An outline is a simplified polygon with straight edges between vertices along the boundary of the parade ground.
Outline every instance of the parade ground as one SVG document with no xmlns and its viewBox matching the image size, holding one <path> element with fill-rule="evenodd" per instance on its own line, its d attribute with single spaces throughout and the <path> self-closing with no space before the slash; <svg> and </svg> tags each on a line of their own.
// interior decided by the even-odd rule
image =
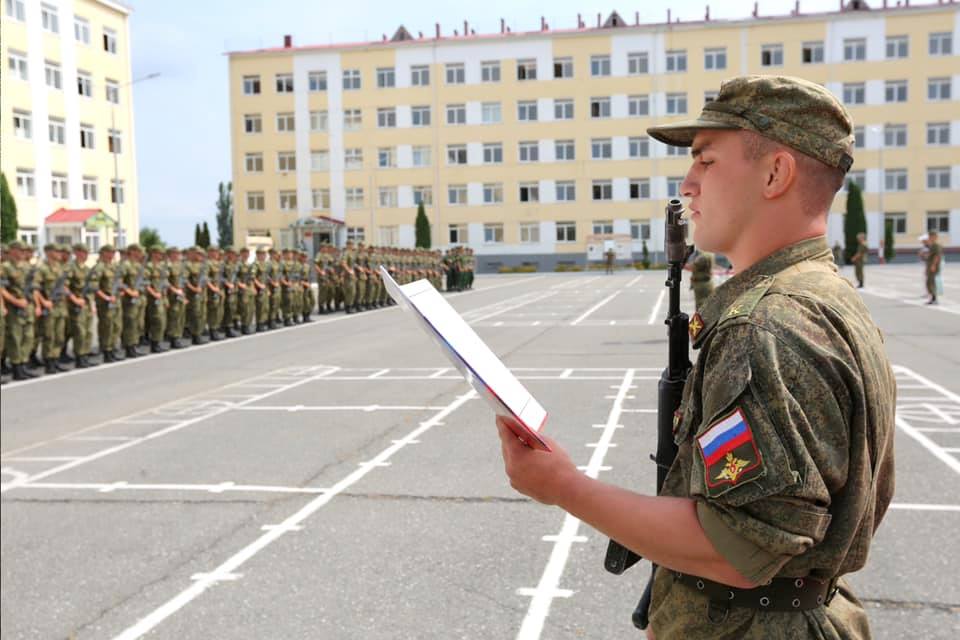
<svg viewBox="0 0 960 640">
<path fill-rule="evenodd" d="M 2 386 L 2 638 L 339 639 L 547 639 L 640 638 L 629 619 L 650 570 L 646 561 L 619 577 L 602 569 L 606 538 L 561 511 L 534 503 L 511 490 L 503 471 L 493 413 L 403 310 L 393 307 L 351 315 L 326 315 L 305 325 Z M 608 277 L 603 272 L 480 276 L 473 291 L 445 295 L 550 413 L 545 428 L 588 474 L 644 492 L 653 492 L 657 381 L 667 358 L 663 271 L 622 271 Z M 897 380 L 896 495 L 874 541 L 867 567 L 848 578 L 866 605 L 876 638 L 960 638 L 960 496 L 960 297 L 946 265 L 947 292 L 937 307 L 925 306 L 920 264 L 869 266 L 863 296 L 883 332 Z M 692 311 L 692 296 L 684 290 L 683 307 Z"/>
</svg>

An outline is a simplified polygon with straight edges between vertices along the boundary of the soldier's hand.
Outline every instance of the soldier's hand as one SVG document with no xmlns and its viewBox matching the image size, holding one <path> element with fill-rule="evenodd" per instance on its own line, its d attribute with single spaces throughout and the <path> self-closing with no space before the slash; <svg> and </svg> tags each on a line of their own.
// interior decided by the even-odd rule
<svg viewBox="0 0 960 640">
<path fill-rule="evenodd" d="M 553 451 L 549 452 L 532 449 L 519 439 L 509 427 L 507 418 L 498 415 L 496 422 L 500 438 L 505 470 L 514 489 L 542 503 L 552 505 L 557 503 L 567 487 L 571 486 L 571 480 L 580 473 L 564 450 L 552 438 L 539 434 Z"/>
<path fill-rule="evenodd" d="M 35 317 L 39 319 L 40 318 L 43 316 L 42 309 L 40 306 L 36 306 L 34 310 Z"/>
</svg>

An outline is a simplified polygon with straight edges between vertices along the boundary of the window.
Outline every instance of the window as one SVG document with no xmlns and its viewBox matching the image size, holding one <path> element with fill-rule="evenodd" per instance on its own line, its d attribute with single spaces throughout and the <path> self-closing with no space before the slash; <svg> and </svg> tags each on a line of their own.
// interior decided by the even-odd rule
<svg viewBox="0 0 960 640">
<path fill-rule="evenodd" d="M 946 211 L 927 211 L 927 232 L 936 231 L 940 233 L 949 233 L 949 213 Z"/>
<path fill-rule="evenodd" d="M 396 117 L 396 109 L 392 107 L 386 108 L 377 108 L 377 124 L 378 128 L 395 128 L 397 124 Z"/>
<path fill-rule="evenodd" d="M 521 182 L 519 185 L 519 202 L 539 202 L 539 184 L 536 182 Z"/>
<path fill-rule="evenodd" d="M 575 160 L 575 144 L 574 140 L 557 140 L 555 143 L 555 159 L 558 161 L 570 161 Z"/>
<path fill-rule="evenodd" d="M 56 7 L 46 4 L 41 4 L 41 20 L 42 28 L 53 33 L 59 33 L 59 23 L 58 10 Z"/>
<path fill-rule="evenodd" d="M 501 143 L 483 143 L 483 160 L 484 164 L 498 164 L 503 162 L 503 151 Z"/>
<path fill-rule="evenodd" d="M 949 190 L 951 187 L 951 170 L 949 166 L 944 167 L 928 167 L 926 172 L 927 178 L 927 190 Z"/>
<path fill-rule="evenodd" d="M 556 200 L 559 202 L 574 202 L 576 199 L 576 190 L 574 181 L 558 181 L 555 183 L 556 189 Z"/>
<path fill-rule="evenodd" d="M 907 101 L 907 80 L 889 80 L 885 82 L 885 102 L 890 103 L 901 103 Z"/>
<path fill-rule="evenodd" d="M 592 159 L 612 159 L 612 138 L 595 138 L 591 140 L 591 155 Z"/>
<path fill-rule="evenodd" d="M 865 148 L 865 131 L 863 126 L 855 126 L 853 131 L 854 137 L 854 149 L 860 149 Z"/>
<path fill-rule="evenodd" d="M 503 223 L 485 223 L 483 228 L 484 234 L 484 243 L 503 243 Z"/>
<path fill-rule="evenodd" d="M 856 38 L 852 39 L 844 39 L 843 44 L 844 53 L 843 56 L 844 61 L 862 61 L 866 59 L 866 39 L 860 38 Z"/>
<path fill-rule="evenodd" d="M 431 117 L 429 106 L 414 106 L 411 110 L 411 117 L 413 126 L 425 127 L 430 125 Z"/>
<path fill-rule="evenodd" d="M 666 110 L 667 114 L 687 114 L 687 97 L 686 93 L 668 93 L 666 96 Z"/>
<path fill-rule="evenodd" d="M 108 28 L 104 28 L 103 33 L 103 47 L 104 51 L 113 54 L 117 54 L 117 35 L 115 31 Z"/>
<path fill-rule="evenodd" d="M 327 90 L 327 73 L 324 71 L 310 71 L 308 74 L 308 92 L 319 92 Z"/>
<path fill-rule="evenodd" d="M 649 95 L 633 95 L 628 97 L 628 115 L 632 117 L 649 116 Z"/>
<path fill-rule="evenodd" d="M 668 157 L 680 157 L 685 156 L 687 152 L 687 148 L 671 145 L 665 145 L 665 155 Z"/>
<path fill-rule="evenodd" d="M 276 113 L 276 130 L 280 133 L 291 133 L 295 131 L 295 115 L 291 112 Z"/>
<path fill-rule="evenodd" d="M 704 52 L 704 68 L 707 70 L 722 70 L 727 68 L 727 61 L 726 48 L 707 48 Z"/>
<path fill-rule="evenodd" d="M 612 181 L 608 180 L 594 180 L 592 184 L 592 199 L 595 201 L 607 201 L 612 200 Z"/>
<path fill-rule="evenodd" d="M 51 61 L 45 61 L 45 78 L 47 86 L 54 89 L 62 89 L 62 81 L 61 68 L 59 64 Z"/>
<path fill-rule="evenodd" d="M 649 220 L 632 220 L 630 224 L 631 226 L 631 239 L 637 241 L 651 240 L 651 224 Z"/>
<path fill-rule="evenodd" d="M 537 101 L 518 101 L 518 120 L 523 121 L 536 121 L 538 118 L 537 105 Z"/>
<path fill-rule="evenodd" d="M 907 144 L 907 129 L 906 125 L 898 124 L 888 124 L 884 126 L 884 146 L 889 147 L 905 147 Z"/>
<path fill-rule="evenodd" d="M 276 74 L 275 79 L 276 93 L 293 93 L 294 89 L 293 74 Z"/>
<path fill-rule="evenodd" d="M 6 0 L 6 16 L 22 22 L 26 21 L 24 0 Z"/>
<path fill-rule="evenodd" d="M 573 78 L 574 74 L 574 70 L 573 59 L 568 57 L 562 58 L 555 58 L 553 64 L 553 77 L 556 79 L 566 79 Z"/>
<path fill-rule="evenodd" d="M 802 45 L 802 64 L 819 64 L 824 62 L 824 43 L 821 41 L 813 41 L 811 42 L 804 42 Z"/>
<path fill-rule="evenodd" d="M 420 65 L 418 66 L 411 66 L 411 86 L 429 86 L 430 82 L 429 66 L 425 65 Z"/>
<path fill-rule="evenodd" d="M 380 207 L 389 208 L 393 208 L 397 207 L 398 201 L 398 192 L 397 187 L 393 186 L 387 187 L 380 187 L 378 191 L 378 201 Z"/>
<path fill-rule="evenodd" d="M 930 78 L 928 81 L 928 99 L 932 101 L 943 101 L 951 99 L 951 82 L 950 78 Z"/>
<path fill-rule="evenodd" d="M 468 227 L 464 224 L 448 224 L 449 242 L 452 244 L 464 244 L 468 242 Z"/>
<path fill-rule="evenodd" d="M 124 181 L 111 180 L 111 203 L 116 204 L 124 204 L 125 200 L 125 194 Z"/>
<path fill-rule="evenodd" d="M 326 149 L 318 149 L 316 150 L 311 150 L 310 155 L 310 167 L 313 172 L 325 171 L 329 169 L 329 151 Z"/>
<path fill-rule="evenodd" d="M 502 183 L 483 183 L 483 200 L 484 204 L 498 204 L 503 202 L 503 194 Z"/>
<path fill-rule="evenodd" d="M 255 153 L 246 153 L 244 163 L 246 173 L 259 173 L 263 172 L 263 154 L 259 152 Z"/>
<path fill-rule="evenodd" d="M 109 153 L 122 154 L 122 134 L 119 130 L 109 129 L 108 132 L 108 149 Z"/>
<path fill-rule="evenodd" d="M 611 117 L 611 99 L 608 97 L 593 97 L 590 101 L 591 118 L 598 119 Z"/>
<path fill-rule="evenodd" d="M 713 90 L 709 90 L 704 92 L 704 104 L 712 102 L 716 99 L 718 95 L 718 91 Z"/>
<path fill-rule="evenodd" d="M 467 186 L 462 184 L 448 185 L 448 204 L 453 205 L 463 205 L 467 204 Z"/>
<path fill-rule="evenodd" d="M 500 82 L 501 75 L 500 62 L 498 61 L 487 61 L 481 63 L 481 81 L 491 83 Z"/>
<path fill-rule="evenodd" d="M 450 104 L 452 105 L 447 105 L 446 109 L 447 125 L 461 125 L 466 124 L 466 106 L 463 104 Z"/>
<path fill-rule="evenodd" d="M 261 93 L 260 77 L 259 75 L 243 76 L 243 93 L 246 95 L 256 95 Z"/>
<path fill-rule="evenodd" d="M 666 53 L 666 72 L 685 72 L 687 69 L 687 57 L 686 50 L 668 50 Z"/>
<path fill-rule="evenodd" d="M 554 99 L 554 116 L 555 120 L 572 120 L 574 117 L 574 101 L 571 99 Z"/>
<path fill-rule="evenodd" d="M 634 52 L 628 54 L 628 75 L 640 75 L 649 73 L 649 57 L 648 52 Z"/>
<path fill-rule="evenodd" d="M 446 65 L 446 84 L 465 84 L 465 68 L 463 63 L 450 63 Z"/>
<path fill-rule="evenodd" d="M 261 133 L 262 129 L 262 120 L 260 114 L 244 114 L 244 129 L 245 133 Z"/>
<path fill-rule="evenodd" d="M 363 207 L 364 199 L 364 191 L 362 187 L 347 187 L 345 190 L 345 205 L 347 209 L 355 209 Z"/>
<path fill-rule="evenodd" d="M 628 153 L 630 158 L 644 158 L 649 157 L 650 153 L 649 138 L 646 136 L 642 136 L 638 137 L 631 137 L 628 141 Z"/>
<path fill-rule="evenodd" d="M 595 235 L 608 234 L 613 234 L 613 225 L 612 221 L 608 220 L 602 220 L 598 221 L 592 221 L 592 233 Z"/>
<path fill-rule="evenodd" d="M 362 124 L 362 114 L 361 109 L 357 108 L 343 110 L 344 124 L 344 130 L 353 131 L 360 129 Z"/>
<path fill-rule="evenodd" d="M 611 75 L 611 65 L 610 56 L 606 55 L 599 55 L 595 56 L 591 56 L 590 62 L 591 76 L 594 77 L 605 77 Z"/>
<path fill-rule="evenodd" d="M 532 59 L 522 59 L 517 61 L 517 78 L 519 81 L 534 80 L 537 78 L 537 73 L 536 60 Z"/>
<path fill-rule="evenodd" d="M 394 246 L 398 244 L 399 236 L 399 231 L 398 227 L 394 225 L 395 226 L 385 226 L 379 227 L 379 246 Z"/>
<path fill-rule="evenodd" d="M 929 54 L 933 56 L 943 56 L 952 55 L 952 33 L 948 32 L 931 33 L 929 37 Z"/>
<path fill-rule="evenodd" d="M 523 163 L 534 162 L 539 162 L 539 146 L 537 141 L 522 141 L 518 143 L 518 160 Z"/>
<path fill-rule="evenodd" d="M 451 145 L 447 145 L 447 163 L 450 165 L 463 165 L 467 164 L 467 147 L 463 144 L 453 144 Z"/>
<path fill-rule="evenodd" d="M 79 16 L 75 16 L 74 21 L 74 32 L 76 41 L 86 45 L 89 45 L 91 41 L 91 37 L 90 24 L 88 20 Z"/>
<path fill-rule="evenodd" d="M 391 67 L 377 68 L 377 84 L 378 88 L 390 88 L 395 87 L 395 68 Z"/>
<path fill-rule="evenodd" d="M 950 124 L 945 122 L 943 123 L 927 123 L 927 144 L 937 146 L 950 144 Z"/>
<path fill-rule="evenodd" d="M 481 104 L 482 120 L 483 124 L 494 124 L 502 122 L 501 105 L 499 102 L 485 102 Z"/>
<path fill-rule="evenodd" d="M 115 104 L 119 104 L 119 86 L 117 82 L 113 80 L 107 79 L 105 82 L 105 97 L 108 102 Z"/>
<path fill-rule="evenodd" d="M 414 146 L 412 150 L 412 163 L 414 167 L 427 167 L 431 165 L 431 147 L 427 146 Z"/>
<path fill-rule="evenodd" d="M 856 184 L 861 191 L 865 191 L 866 185 L 865 171 L 863 170 L 848 171 L 846 182 L 844 182 L 844 190 L 847 190 L 849 181 Z"/>
<path fill-rule="evenodd" d="M 520 243 L 540 243 L 540 227 L 539 223 L 534 222 L 532 223 L 520 223 L 519 227 L 520 235 Z"/>
<path fill-rule="evenodd" d="M 631 200 L 648 199 L 650 198 L 650 180 L 647 178 L 637 178 L 635 179 L 631 179 L 629 185 L 629 196 Z"/>
<path fill-rule="evenodd" d="M 886 169 L 884 173 L 884 191 L 906 191 L 908 187 L 907 173 L 906 169 Z"/>
<path fill-rule="evenodd" d="M 330 193 L 329 189 L 323 188 L 311 189 L 311 208 L 314 210 L 330 210 Z"/>
<path fill-rule="evenodd" d="M 92 125 L 80 123 L 80 147 L 86 149 L 95 149 L 95 144 L 94 129 Z"/>
<path fill-rule="evenodd" d="M 383 168 L 390 168 L 396 166 L 396 152 L 394 147 L 382 147 L 378 149 L 378 167 Z"/>
<path fill-rule="evenodd" d="M 14 77 L 24 81 L 29 80 L 28 69 L 28 64 L 26 54 L 25 54 L 11 50 L 8 53 L 8 67 L 9 71 Z"/>
<path fill-rule="evenodd" d="M 68 186 L 67 177 L 65 174 L 53 173 L 51 176 L 51 196 L 56 199 L 68 199 Z"/>
<path fill-rule="evenodd" d="M 14 110 L 13 115 L 13 123 L 15 136 L 24 139 L 32 139 L 32 115 L 30 112 L 19 110 Z"/>
<path fill-rule="evenodd" d="M 885 228 L 892 225 L 894 234 L 904 234 L 907 230 L 907 221 L 905 212 L 899 212 L 895 213 L 888 213 L 884 214 Z"/>
<path fill-rule="evenodd" d="M 770 45 L 762 45 L 761 50 L 761 66 L 765 67 L 778 66 L 783 66 L 783 44 L 772 44 Z"/>
<path fill-rule="evenodd" d="M 362 169 L 363 161 L 363 157 L 362 148 L 345 148 L 344 153 L 345 163 L 344 168 L 348 170 L 355 170 Z"/>
<path fill-rule="evenodd" d="M 279 193 L 279 210 L 286 212 L 296 211 L 298 206 L 297 199 L 297 194 L 295 190 L 281 190 Z"/>
<path fill-rule="evenodd" d="M 673 198 L 680 197 L 680 186 L 683 180 L 683 177 L 667 177 L 667 193 L 669 198 Z"/>
<path fill-rule="evenodd" d="M 263 211 L 265 208 L 265 197 L 263 191 L 250 191 L 246 193 L 246 202 L 248 211 Z"/>
<path fill-rule="evenodd" d="M 576 222 L 556 222 L 556 228 L 557 242 L 563 243 L 576 242 Z"/>
<path fill-rule="evenodd" d="M 16 184 L 18 195 L 25 197 L 33 197 L 35 194 L 34 170 L 17 169 L 16 174 Z"/>
<path fill-rule="evenodd" d="M 277 153 L 277 170 L 280 172 L 291 172 L 296 170 L 296 155 L 294 151 L 282 151 Z"/>
<path fill-rule="evenodd" d="M 907 58 L 909 54 L 908 37 L 906 36 L 888 36 L 886 39 L 886 58 L 889 59 Z"/>
<path fill-rule="evenodd" d="M 359 90 L 361 87 L 361 75 L 359 70 L 355 69 L 348 69 L 342 71 L 343 83 L 343 90 Z"/>
<path fill-rule="evenodd" d="M 317 111 L 311 111 L 309 115 L 310 121 L 310 128 L 311 132 L 325 132 L 328 128 L 328 111 L 324 110 Z"/>
<path fill-rule="evenodd" d="M 91 202 L 96 202 L 98 198 L 98 190 L 96 177 L 86 176 L 82 176 L 82 196 L 84 201 Z"/>
<path fill-rule="evenodd" d="M 842 87 L 843 98 L 843 102 L 848 105 L 861 105 L 865 103 L 865 83 L 844 83 Z"/>
<path fill-rule="evenodd" d="M 424 204 L 426 206 L 433 204 L 432 191 L 432 187 L 427 185 L 413 186 L 413 200 L 416 205 Z"/>
<path fill-rule="evenodd" d="M 93 97 L 93 85 L 92 76 L 87 72 L 78 70 L 77 74 L 78 94 L 81 96 L 91 98 Z"/>
<path fill-rule="evenodd" d="M 65 131 L 65 123 L 64 119 L 51 117 L 48 120 L 48 138 L 51 143 L 61 145 L 65 144 L 65 140 L 66 136 Z"/>
<path fill-rule="evenodd" d="M 346 227 L 346 236 L 348 241 L 359 242 L 365 242 L 365 227 Z"/>
</svg>

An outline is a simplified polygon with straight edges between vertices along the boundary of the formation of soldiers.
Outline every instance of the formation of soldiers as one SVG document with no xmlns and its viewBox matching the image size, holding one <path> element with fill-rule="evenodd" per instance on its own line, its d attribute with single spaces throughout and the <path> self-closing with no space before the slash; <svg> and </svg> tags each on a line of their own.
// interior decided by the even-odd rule
<svg viewBox="0 0 960 640">
<path fill-rule="evenodd" d="M 112 245 L 101 246 L 96 263 L 89 265 L 86 245 L 46 244 L 43 260 L 34 261 L 33 248 L 17 241 L 3 247 L 0 271 L 0 348 L 4 373 L 12 373 L 14 380 L 25 380 L 41 375 L 33 369 L 42 368 L 47 375 L 67 371 L 69 363 L 79 369 L 96 366 L 95 354 L 107 363 L 265 331 L 310 321 L 314 312 L 323 315 L 342 311 L 352 314 L 393 304 L 378 268 L 382 264 L 400 285 L 426 278 L 439 290 L 458 291 L 472 288 L 475 264 L 471 250 L 457 247 L 442 255 L 439 251 L 368 246 L 348 241 L 343 249 L 323 245 L 311 263 L 306 251 L 257 248 L 252 259 L 248 248 L 152 247 L 147 252 L 135 243 L 118 252 Z M 94 325 L 98 350 L 94 352 Z"/>
</svg>

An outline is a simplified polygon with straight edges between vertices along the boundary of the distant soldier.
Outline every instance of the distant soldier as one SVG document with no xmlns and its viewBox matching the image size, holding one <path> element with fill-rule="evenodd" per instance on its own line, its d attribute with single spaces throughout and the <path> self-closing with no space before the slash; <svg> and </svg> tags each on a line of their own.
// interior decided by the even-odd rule
<svg viewBox="0 0 960 640">
<path fill-rule="evenodd" d="M 52 244 L 45 247 L 46 259 L 40 270 L 40 286 L 37 293 L 44 308 L 42 328 L 44 336 L 44 346 L 43 350 L 45 373 L 52 374 L 69 370 L 58 361 L 66 339 L 66 327 L 69 313 L 67 295 L 67 280 L 70 274 L 66 264 L 66 255 L 61 245 Z"/>
<path fill-rule="evenodd" d="M 271 292 L 269 277 L 270 265 L 266 262 L 267 250 L 259 246 L 255 253 L 255 261 L 251 269 L 255 296 L 256 331 L 261 332 L 266 331 L 269 327 L 270 322 Z"/>
<path fill-rule="evenodd" d="M 282 290 L 281 286 L 282 268 L 281 253 L 272 247 L 269 252 L 270 259 L 269 263 L 270 301 L 270 316 L 269 328 L 276 328 L 283 325 Z"/>
<path fill-rule="evenodd" d="M 316 303 L 311 280 L 311 275 L 312 271 L 306 252 L 301 251 L 298 255 L 299 259 L 299 263 L 302 291 L 301 313 L 302 321 L 307 322 L 312 321 L 311 314 Z"/>
<path fill-rule="evenodd" d="M 220 327 L 224 335 L 229 338 L 237 337 L 241 334 L 236 329 L 237 321 L 236 314 L 239 306 L 237 282 L 237 277 L 239 270 L 238 255 L 234 247 L 224 247 L 224 261 L 222 283 L 222 301 L 223 309 Z"/>
<path fill-rule="evenodd" d="M 95 269 L 87 266 L 88 250 L 86 245 L 80 243 L 73 245 L 74 259 L 70 267 L 70 274 L 68 278 L 69 320 L 69 334 L 73 344 L 75 369 L 87 368 L 95 365 L 89 358 L 92 347 L 92 323 L 95 300 L 93 294 L 96 288 Z"/>
<path fill-rule="evenodd" d="M 125 356 L 129 358 L 135 358 L 143 355 L 137 350 L 140 340 L 140 327 L 139 320 L 141 309 L 146 301 L 141 293 L 146 277 L 146 268 L 141 247 L 134 243 L 127 246 L 126 250 L 127 258 L 123 271 L 122 282 L 122 309 L 123 317 L 122 340 Z"/>
<path fill-rule="evenodd" d="M 253 281 L 253 266 L 249 261 L 250 249 L 244 245 L 239 251 L 236 283 L 237 287 L 237 322 L 242 335 L 250 335 L 253 331 L 255 306 L 254 301 L 256 292 Z"/>
<path fill-rule="evenodd" d="M 357 276 L 345 251 L 340 260 L 338 273 L 341 285 L 342 297 L 345 310 L 347 314 L 351 314 L 355 312 L 355 308 L 356 284 Z"/>
<path fill-rule="evenodd" d="M 121 310 L 118 298 L 122 275 L 121 270 L 121 265 L 114 263 L 115 250 L 111 244 L 101 245 L 99 252 L 99 259 L 94 267 L 96 286 L 95 296 L 97 311 L 97 326 L 99 350 L 103 356 L 103 362 L 108 363 L 121 359 L 116 351 L 119 339 L 121 316 Z"/>
<path fill-rule="evenodd" d="M 222 337 L 219 332 L 223 314 L 223 290 L 224 268 L 218 247 L 210 246 L 206 252 L 207 261 L 206 306 L 206 322 L 209 332 L 210 341 L 218 341 Z"/>
<path fill-rule="evenodd" d="M 930 231 L 928 235 L 928 246 L 925 261 L 925 283 L 927 292 L 930 297 L 927 303 L 931 305 L 937 304 L 938 286 L 938 277 L 941 272 L 941 266 L 943 251 L 941 246 L 938 242 L 938 231 Z"/>
<path fill-rule="evenodd" d="M 36 314 L 32 289 L 35 285 L 37 267 L 30 265 L 28 261 L 31 251 L 20 240 L 9 243 L 8 250 L 11 259 L 2 263 L 4 286 L 0 291 L 9 311 L 5 324 L 5 345 L 12 367 L 14 380 L 24 380 L 35 378 L 36 374 L 29 371 L 27 365 L 34 338 L 33 331 Z"/>
<path fill-rule="evenodd" d="M 187 324 L 194 345 L 204 344 L 203 335 L 206 315 L 207 299 L 208 267 L 201 248 L 196 245 L 187 250 L 187 260 L 185 266 L 186 278 L 187 306 L 186 310 L 187 318 Z"/>
<path fill-rule="evenodd" d="M 857 248 L 851 259 L 854 265 L 856 278 L 858 283 L 857 288 L 864 288 L 864 269 L 868 254 L 868 250 L 866 242 L 866 234 L 861 232 L 857 234 Z"/>
<path fill-rule="evenodd" d="M 605 253 L 605 260 L 606 274 L 613 274 L 614 266 L 615 252 L 612 248 L 608 248 Z"/>
<path fill-rule="evenodd" d="M 186 319 L 187 307 L 186 280 L 187 276 L 185 266 L 181 258 L 181 253 L 177 247 L 169 246 L 166 251 L 168 270 L 167 305 L 167 312 L 166 333 L 171 348 L 178 349 L 187 346 L 181 341 L 183 337 Z"/>
<path fill-rule="evenodd" d="M 699 310 L 703 302 L 713 292 L 713 273 L 714 261 L 713 254 L 708 252 L 698 251 L 698 255 L 694 260 L 692 264 L 691 287 L 693 289 L 695 300 L 695 309 Z"/>
<path fill-rule="evenodd" d="M 145 286 L 146 300 L 143 306 L 147 307 L 149 334 L 149 341 L 151 353 L 160 353 L 168 350 L 161 345 L 166 333 L 166 326 L 168 314 L 167 301 L 167 290 L 169 286 L 169 265 L 164 261 L 164 250 L 160 246 L 156 245 L 150 248 L 150 262 L 146 269 L 146 282 Z"/>
</svg>

